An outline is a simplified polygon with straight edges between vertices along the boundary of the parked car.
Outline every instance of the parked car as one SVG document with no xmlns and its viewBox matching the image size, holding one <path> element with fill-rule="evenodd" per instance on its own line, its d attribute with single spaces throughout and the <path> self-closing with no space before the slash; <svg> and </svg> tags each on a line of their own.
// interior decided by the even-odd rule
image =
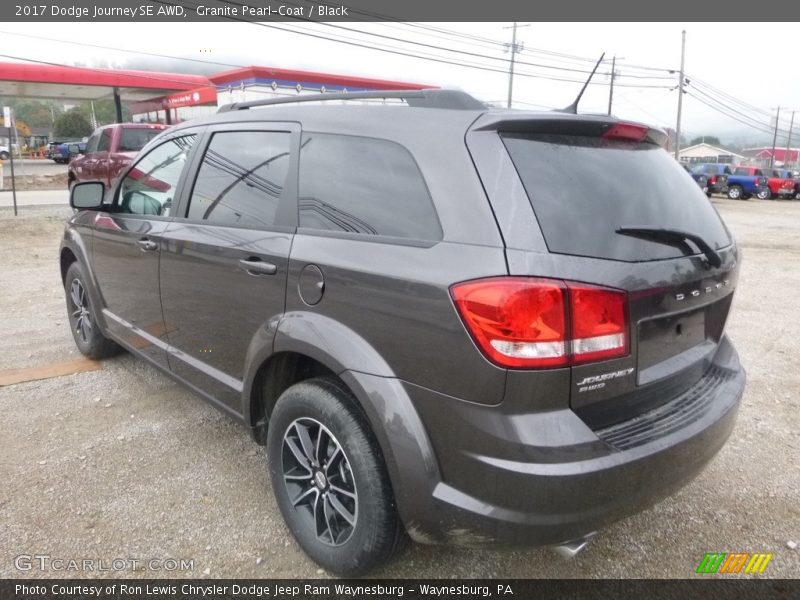
<svg viewBox="0 0 800 600">
<path fill-rule="evenodd" d="M 6 145 L 0 145 L 0 160 L 5 160 L 9 159 L 10 155 L 9 147 Z"/>
<path fill-rule="evenodd" d="M 798 175 L 794 172 L 790 172 L 794 181 L 794 190 L 791 198 L 796 200 L 800 200 L 800 175 Z"/>
<path fill-rule="evenodd" d="M 70 327 L 80 352 L 100 359 L 124 347 L 181 382 L 249 428 L 256 443 L 267 445 L 267 465 L 278 507 L 301 548 L 332 573 L 358 576 L 384 563 L 410 538 L 420 542 L 557 544 L 577 552 L 592 533 L 675 492 L 706 467 L 732 431 L 746 376 L 724 328 L 741 267 L 736 243 L 709 201 L 664 149 L 665 132 L 608 116 L 489 109 L 463 92 L 426 90 L 300 97 L 229 105 L 213 116 L 177 125 L 154 138 L 110 188 L 105 181 L 75 183 L 69 201 L 77 211 L 66 225 L 59 256 Z M 341 102 L 377 98 L 405 99 L 406 105 Z"/>
<path fill-rule="evenodd" d="M 768 185 L 770 188 L 771 198 L 779 197 L 789 199 L 793 198 L 800 199 L 798 195 L 798 182 L 791 171 L 787 169 L 774 168 L 765 170 L 768 177 Z"/>
<path fill-rule="evenodd" d="M 750 167 L 735 167 L 733 173 L 727 177 L 727 196 L 731 199 L 742 199 L 746 200 L 754 195 L 761 199 L 766 199 L 770 197 L 770 192 L 766 176 L 761 169 Z"/>
<path fill-rule="evenodd" d="M 68 173 L 68 186 L 78 181 L 100 180 L 109 185 L 120 172 L 131 163 L 136 154 L 152 139 L 168 127 L 167 125 L 134 123 L 108 125 L 97 129 L 92 135 L 78 157 L 71 161 Z"/>
<path fill-rule="evenodd" d="M 710 197 L 710 193 L 708 190 L 708 179 L 706 175 L 702 173 L 694 173 L 692 169 L 686 164 L 682 164 L 682 166 L 686 172 L 690 175 L 700 188 L 706 195 Z"/>
<path fill-rule="evenodd" d="M 59 164 L 67 164 L 74 158 L 85 151 L 87 145 L 85 137 L 83 141 L 77 140 L 58 141 L 50 142 L 45 153 L 45 157 L 50 159 Z"/>
<path fill-rule="evenodd" d="M 727 190 L 727 182 L 728 176 L 732 174 L 731 165 L 722 163 L 702 163 L 691 166 L 691 171 L 694 176 L 706 175 L 707 179 L 707 195 L 709 196 L 714 193 L 725 193 Z"/>
</svg>

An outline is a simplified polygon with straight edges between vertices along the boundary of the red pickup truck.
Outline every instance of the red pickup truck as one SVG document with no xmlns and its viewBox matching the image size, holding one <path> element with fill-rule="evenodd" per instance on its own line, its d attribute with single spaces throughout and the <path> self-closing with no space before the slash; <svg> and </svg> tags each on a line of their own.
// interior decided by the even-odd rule
<svg viewBox="0 0 800 600">
<path fill-rule="evenodd" d="M 166 129 L 166 125 L 136 123 L 111 124 L 97 129 L 87 141 L 85 151 L 71 160 L 68 170 L 68 187 L 74 182 L 87 181 L 103 181 L 108 188 L 116 176 L 131 163 L 136 154 L 154 137 Z"/>
<path fill-rule="evenodd" d="M 780 171 L 776 169 L 772 169 L 747 166 L 739 166 L 734 169 L 734 174 L 752 176 L 763 176 L 767 177 L 767 182 L 768 190 L 765 190 L 763 196 L 759 193 L 758 197 L 762 199 L 770 199 L 778 197 L 793 197 L 795 192 L 795 181 L 789 177 L 783 177 Z"/>
</svg>

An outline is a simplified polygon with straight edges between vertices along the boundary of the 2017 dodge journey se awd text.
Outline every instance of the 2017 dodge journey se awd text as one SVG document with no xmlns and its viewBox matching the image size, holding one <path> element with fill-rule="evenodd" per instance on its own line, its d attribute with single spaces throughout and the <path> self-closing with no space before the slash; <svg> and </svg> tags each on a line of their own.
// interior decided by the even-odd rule
<svg viewBox="0 0 800 600">
<path fill-rule="evenodd" d="M 409 537 L 418 542 L 576 544 L 603 526 L 659 501 L 693 479 L 722 447 L 733 426 L 746 376 L 724 331 L 739 271 L 737 246 L 716 211 L 688 174 L 663 150 L 664 132 L 602 115 L 491 110 L 462 92 L 425 90 L 321 96 L 255 102 L 226 106 L 215 115 L 175 126 L 152 139 L 109 191 L 101 182 L 80 182 L 71 189 L 72 216 L 66 227 L 59 257 L 71 327 L 78 349 L 97 359 L 124 348 L 144 358 L 247 426 L 258 443 L 267 445 L 267 466 L 278 506 L 297 543 L 318 563 L 336 574 L 360 575 L 388 561 Z"/>
</svg>

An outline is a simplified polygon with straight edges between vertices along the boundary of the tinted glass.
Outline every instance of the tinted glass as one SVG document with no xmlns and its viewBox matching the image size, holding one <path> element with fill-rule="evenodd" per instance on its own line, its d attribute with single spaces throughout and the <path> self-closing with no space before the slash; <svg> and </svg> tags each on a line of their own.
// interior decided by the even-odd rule
<svg viewBox="0 0 800 600">
<path fill-rule="evenodd" d="M 101 132 L 97 132 L 90 136 L 87 142 L 86 147 L 86 153 L 96 152 L 98 147 Z"/>
<path fill-rule="evenodd" d="M 271 132 L 252 131 L 248 132 L 223 132 L 214 134 L 201 164 L 191 197 L 188 215 L 189 219 L 206 220 L 220 224 L 257 227 L 273 225 L 288 171 L 290 148 L 290 134 L 286 132 Z"/>
<path fill-rule="evenodd" d="M 130 128 L 123 128 L 119 145 L 118 151 L 123 152 L 137 152 L 143 148 L 149 141 L 162 132 L 162 129 Z"/>
<path fill-rule="evenodd" d="M 660 259 L 682 256 L 681 249 L 655 242 L 617 234 L 617 228 L 668 228 L 681 230 L 699 235 L 714 249 L 730 245 L 730 239 L 719 217 L 706 196 L 675 160 L 661 148 L 652 144 L 574 136 L 504 134 L 503 139 L 520 176 L 551 252 L 629 261 Z"/>
<path fill-rule="evenodd" d="M 176 191 L 176 187 L 186 162 L 189 151 L 196 138 L 193 134 L 166 141 L 148 152 L 128 173 L 122 181 L 118 198 L 117 211 L 122 213 L 158 216 L 168 216 Z"/>
<path fill-rule="evenodd" d="M 408 151 L 398 144 L 384 140 L 349 136 L 307 133 L 303 136 L 300 159 L 299 208 L 299 222 L 301 227 L 314 229 L 430 240 L 441 240 L 442 232 L 431 199 L 419 169 Z"/>
<path fill-rule="evenodd" d="M 97 152 L 105 152 L 110 149 L 112 133 L 110 129 L 105 129 L 102 133 L 99 140 L 97 148 Z"/>
</svg>

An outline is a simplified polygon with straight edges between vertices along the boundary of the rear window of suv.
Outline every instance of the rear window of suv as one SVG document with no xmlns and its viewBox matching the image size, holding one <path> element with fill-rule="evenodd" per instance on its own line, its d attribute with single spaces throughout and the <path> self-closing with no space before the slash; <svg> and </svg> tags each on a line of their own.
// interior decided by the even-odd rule
<svg viewBox="0 0 800 600">
<path fill-rule="evenodd" d="M 149 141 L 161 133 L 162 129 L 130 128 L 123 128 L 118 150 L 121 152 L 137 152 L 143 148 Z"/>
<path fill-rule="evenodd" d="M 729 235 L 712 205 L 694 181 L 666 151 L 654 144 L 582 136 L 520 133 L 503 133 L 502 138 L 522 181 L 550 251 L 556 253 L 635 262 L 679 257 L 685 254 L 681 248 L 616 233 L 618 228 L 661 228 L 681 230 L 698 235 L 713 248 L 720 249 L 731 244 Z"/>
</svg>

